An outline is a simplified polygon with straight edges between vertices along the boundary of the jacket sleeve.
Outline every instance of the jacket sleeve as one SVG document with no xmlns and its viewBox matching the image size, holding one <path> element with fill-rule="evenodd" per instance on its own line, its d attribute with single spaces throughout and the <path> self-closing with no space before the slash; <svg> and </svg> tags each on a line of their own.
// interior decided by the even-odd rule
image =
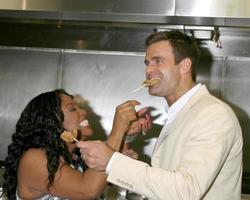
<svg viewBox="0 0 250 200">
<path fill-rule="evenodd" d="M 241 133 L 240 127 L 230 114 L 224 109 L 210 107 L 209 109 L 214 109 L 218 111 L 214 112 L 202 112 L 199 115 L 200 120 L 190 130 L 190 136 L 183 147 L 183 155 L 178 168 L 172 169 L 153 167 L 143 162 L 132 159 L 119 153 L 115 153 L 114 158 L 110 167 L 110 172 L 108 176 L 108 181 L 119 186 L 154 199 L 164 200 L 179 199 L 192 200 L 201 199 L 204 194 L 206 193 L 213 182 L 218 175 L 228 157 L 235 139 L 237 136 L 237 132 Z M 237 148 L 242 148 L 240 143 Z M 243 142 L 239 140 L 239 143 Z"/>
</svg>

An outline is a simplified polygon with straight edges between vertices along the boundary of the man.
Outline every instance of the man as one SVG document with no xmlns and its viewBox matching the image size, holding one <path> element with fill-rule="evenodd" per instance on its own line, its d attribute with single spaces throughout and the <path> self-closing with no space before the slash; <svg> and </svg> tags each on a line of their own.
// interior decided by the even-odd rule
<svg viewBox="0 0 250 200">
<path fill-rule="evenodd" d="M 158 138 L 151 160 L 151 166 L 143 162 L 132 159 L 114 151 L 104 143 L 96 142 L 79 143 L 78 145 L 85 160 L 89 167 L 99 170 L 105 170 L 108 175 L 108 181 L 112 183 L 148 197 L 149 199 L 172 200 L 177 200 L 181 199 L 190 200 L 239 200 L 241 191 L 242 161 L 242 135 L 239 123 L 235 114 L 228 105 L 211 95 L 208 91 L 205 85 L 196 84 L 196 79 L 195 68 L 198 63 L 199 51 L 194 39 L 186 35 L 179 31 L 171 31 L 151 34 L 146 40 L 146 56 L 145 60 L 146 68 L 146 79 L 160 79 L 157 84 L 149 88 L 149 93 L 155 96 L 164 97 L 169 107 L 168 114 L 168 118 Z"/>
</svg>

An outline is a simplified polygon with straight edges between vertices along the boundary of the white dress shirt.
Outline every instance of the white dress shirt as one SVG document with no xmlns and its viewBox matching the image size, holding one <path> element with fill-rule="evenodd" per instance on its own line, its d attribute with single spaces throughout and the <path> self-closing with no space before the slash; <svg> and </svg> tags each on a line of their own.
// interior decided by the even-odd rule
<svg viewBox="0 0 250 200">
<path fill-rule="evenodd" d="M 161 131 L 156 144 L 155 146 L 155 150 L 157 148 L 159 144 L 163 141 L 163 139 L 167 137 L 167 133 L 169 133 L 165 131 L 168 127 L 170 123 L 174 120 L 177 114 L 185 105 L 188 101 L 195 93 L 201 86 L 201 84 L 199 83 L 196 85 L 187 92 L 182 96 L 173 104 L 168 108 L 166 115 L 165 123 Z"/>
</svg>

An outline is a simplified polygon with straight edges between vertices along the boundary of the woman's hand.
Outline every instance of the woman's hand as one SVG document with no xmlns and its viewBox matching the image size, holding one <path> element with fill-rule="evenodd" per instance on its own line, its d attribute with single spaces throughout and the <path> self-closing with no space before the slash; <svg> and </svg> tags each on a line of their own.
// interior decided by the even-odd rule
<svg viewBox="0 0 250 200">
<path fill-rule="evenodd" d="M 120 132 L 125 133 L 130 129 L 130 127 L 133 123 L 133 122 L 137 121 L 137 113 L 135 109 L 135 106 L 141 104 L 137 101 L 133 100 L 130 100 L 116 107 L 115 115 L 114 117 L 112 130 L 116 132 Z"/>
<path fill-rule="evenodd" d="M 113 130 L 119 130 L 128 135 L 133 135 L 142 131 L 144 132 L 148 131 L 151 127 L 152 125 L 152 121 L 149 113 L 147 108 L 144 108 L 136 112 L 135 107 L 136 106 L 141 104 L 139 102 L 134 100 L 130 100 L 118 106 L 117 106 L 113 123 Z"/>
</svg>

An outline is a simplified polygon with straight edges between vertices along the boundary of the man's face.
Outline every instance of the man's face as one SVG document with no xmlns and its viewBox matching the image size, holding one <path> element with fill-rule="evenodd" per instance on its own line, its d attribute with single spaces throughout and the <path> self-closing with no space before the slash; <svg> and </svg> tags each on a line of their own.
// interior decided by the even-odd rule
<svg viewBox="0 0 250 200">
<path fill-rule="evenodd" d="M 153 86 L 148 89 L 150 90 L 148 90 L 151 95 L 160 96 L 167 98 L 168 97 L 174 96 L 179 84 L 180 80 L 180 67 L 176 64 L 175 63 L 175 58 L 173 53 L 173 49 L 168 41 L 159 41 L 149 46 L 146 51 L 146 56 L 145 60 L 146 68 L 146 79 L 159 78 L 160 82 Z"/>
</svg>

